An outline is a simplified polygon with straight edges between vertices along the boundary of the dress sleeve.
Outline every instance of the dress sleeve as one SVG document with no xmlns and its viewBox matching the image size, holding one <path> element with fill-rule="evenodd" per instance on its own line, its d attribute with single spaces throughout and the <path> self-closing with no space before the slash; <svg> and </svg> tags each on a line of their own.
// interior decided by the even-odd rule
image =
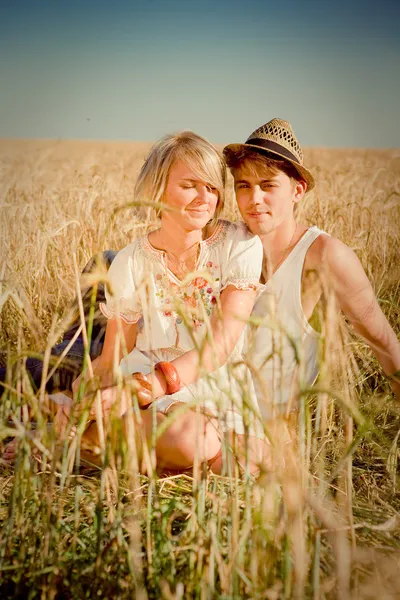
<svg viewBox="0 0 400 600">
<path fill-rule="evenodd" d="M 142 309 L 139 295 L 136 283 L 138 270 L 135 259 L 135 244 L 132 244 L 118 253 L 111 265 L 107 277 L 109 285 L 105 288 L 105 296 L 106 302 L 100 304 L 100 311 L 109 319 L 113 318 L 118 314 L 125 323 L 133 324 L 138 322 L 142 316 Z"/>
<path fill-rule="evenodd" d="M 227 236 L 226 245 L 225 263 L 222 275 L 222 284 L 221 291 L 230 285 L 243 290 L 258 290 L 263 287 L 260 283 L 260 278 L 262 267 L 263 253 L 263 249 L 261 241 L 259 237 L 252 234 L 244 223 L 232 223 L 231 230 Z"/>
</svg>

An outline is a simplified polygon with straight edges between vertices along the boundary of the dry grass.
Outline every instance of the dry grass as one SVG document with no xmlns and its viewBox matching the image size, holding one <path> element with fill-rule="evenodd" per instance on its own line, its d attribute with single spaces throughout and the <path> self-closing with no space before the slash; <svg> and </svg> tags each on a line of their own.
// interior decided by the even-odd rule
<svg viewBox="0 0 400 600">
<path fill-rule="evenodd" d="M 394 599 L 400 597 L 400 504 L 398 492 L 398 438 L 400 414 L 378 365 L 366 345 L 337 324 L 328 309 L 322 327 L 325 349 L 319 393 L 305 393 L 297 431 L 297 449 L 287 457 L 285 472 L 262 477 L 258 480 L 216 477 L 155 479 L 139 477 L 133 468 L 122 469 L 109 448 L 105 470 L 76 469 L 49 443 L 48 465 L 40 468 L 29 460 L 32 447 L 28 423 L 20 425 L 21 453 L 15 471 L 0 470 L 0 592 L 2 598 L 134 597 L 139 598 L 380 598 Z M 0 146 L 1 191 L 0 252 L 1 358 L 42 350 L 60 337 L 60 322 L 75 295 L 74 255 L 80 269 L 94 253 L 107 248 L 120 249 L 152 225 L 136 221 L 127 205 L 131 201 L 134 179 L 149 145 L 113 143 L 1 141 Z M 380 303 L 396 332 L 400 331 L 399 287 L 400 151 L 387 151 L 311 149 L 306 154 L 307 163 L 316 173 L 319 184 L 300 209 L 301 218 L 344 240 L 357 252 L 375 289 Z M 18 413 L 22 393 L 32 394 L 21 372 L 14 391 L 4 393 L 0 407 L 0 442 L 11 434 L 7 418 Z M 225 216 L 234 219 L 237 215 L 230 189 Z"/>
</svg>

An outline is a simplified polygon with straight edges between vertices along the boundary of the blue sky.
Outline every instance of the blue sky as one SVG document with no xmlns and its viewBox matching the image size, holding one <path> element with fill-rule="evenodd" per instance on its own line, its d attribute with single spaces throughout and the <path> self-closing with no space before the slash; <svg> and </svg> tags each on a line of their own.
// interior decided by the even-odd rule
<svg viewBox="0 0 400 600">
<path fill-rule="evenodd" d="M 80 1 L 16 0 L 0 1 L 0 137 L 18 137 L 153 140 L 169 132 L 189 128 L 217 143 L 243 141 L 258 126 L 276 116 L 289 120 L 303 145 L 341 147 L 400 147 L 400 2 L 385 0 L 373 3 L 368 0 L 207 0 Z"/>
</svg>

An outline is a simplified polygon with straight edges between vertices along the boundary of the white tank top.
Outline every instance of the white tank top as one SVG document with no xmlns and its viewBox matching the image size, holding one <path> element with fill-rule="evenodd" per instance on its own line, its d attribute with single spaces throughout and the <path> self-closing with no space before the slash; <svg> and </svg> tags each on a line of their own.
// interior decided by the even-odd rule
<svg viewBox="0 0 400 600">
<path fill-rule="evenodd" d="M 269 280 L 257 300 L 252 313 L 256 326 L 250 336 L 248 358 L 250 363 L 254 368 L 254 382 L 260 408 L 264 418 L 271 418 L 274 414 L 286 410 L 289 399 L 294 409 L 299 391 L 309 387 L 314 383 L 319 371 L 318 354 L 319 333 L 310 326 L 303 311 L 301 299 L 301 285 L 303 268 L 306 254 L 310 246 L 323 231 L 315 226 L 307 230 L 288 256 Z"/>
</svg>

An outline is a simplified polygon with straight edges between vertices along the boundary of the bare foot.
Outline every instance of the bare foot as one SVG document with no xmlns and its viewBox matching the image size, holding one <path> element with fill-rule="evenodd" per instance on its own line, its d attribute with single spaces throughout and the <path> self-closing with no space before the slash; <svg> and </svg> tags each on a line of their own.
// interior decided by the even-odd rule
<svg viewBox="0 0 400 600">
<path fill-rule="evenodd" d="M 10 465 L 14 465 L 16 460 L 18 447 L 18 439 L 15 437 L 12 441 L 7 444 L 4 450 L 2 457 L 3 461 Z"/>
<path fill-rule="evenodd" d="M 5 448 L 2 456 L 2 460 L 10 466 L 14 466 L 18 455 L 18 438 L 14 438 L 12 441 L 7 444 Z M 42 462 L 42 454 L 38 448 L 34 445 L 32 445 L 30 455 L 30 459 L 38 462 Z"/>
</svg>

